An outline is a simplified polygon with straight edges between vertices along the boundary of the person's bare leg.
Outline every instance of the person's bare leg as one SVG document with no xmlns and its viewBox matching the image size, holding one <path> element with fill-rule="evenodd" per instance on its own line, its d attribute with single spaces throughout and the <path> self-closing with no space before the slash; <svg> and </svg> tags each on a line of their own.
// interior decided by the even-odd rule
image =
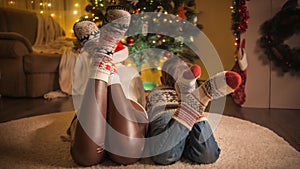
<svg viewBox="0 0 300 169">
<path fill-rule="evenodd" d="M 71 152 L 73 159 L 80 165 L 88 166 L 96 164 L 100 162 L 104 155 L 104 149 L 106 126 L 107 100 L 107 83 L 110 74 L 115 71 L 115 67 L 112 61 L 114 52 L 117 46 L 117 43 L 121 40 L 128 28 L 130 23 L 130 13 L 122 7 L 118 6 L 111 6 L 107 8 L 105 18 L 110 24 L 102 26 L 101 28 L 99 37 L 86 41 L 82 49 L 91 56 L 92 60 L 89 79 L 79 113 L 77 114 L 78 124 L 75 129 L 74 142 L 72 143 Z M 85 34 L 86 30 L 90 29 L 90 23 L 82 26 L 87 29 L 80 29 L 77 31 L 81 34 Z"/>
<path fill-rule="evenodd" d="M 105 135 L 106 123 L 107 101 L 107 83 L 101 80 L 89 79 L 87 86 L 81 106 L 80 111 L 77 115 L 76 124 L 74 133 L 73 137 L 73 141 L 71 145 L 71 154 L 74 160 L 77 164 L 85 166 L 89 166 L 94 165 L 98 163 L 103 159 L 104 155 L 104 149 Z"/>
<path fill-rule="evenodd" d="M 146 133 L 148 123 L 145 111 L 139 104 L 126 98 L 124 94 L 120 84 L 113 84 L 108 87 L 108 124 L 109 122 L 107 133 L 106 142 L 106 146 L 108 150 L 110 158 L 114 161 L 121 164 L 131 164 L 139 160 L 142 155 L 144 148 L 144 140 Z"/>
</svg>

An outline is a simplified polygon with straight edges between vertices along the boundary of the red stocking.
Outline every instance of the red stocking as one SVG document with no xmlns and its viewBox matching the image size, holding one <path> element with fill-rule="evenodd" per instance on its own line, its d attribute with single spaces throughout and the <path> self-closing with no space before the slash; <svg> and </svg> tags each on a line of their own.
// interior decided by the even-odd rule
<svg viewBox="0 0 300 169">
<path fill-rule="evenodd" d="M 247 57 L 245 51 L 245 39 L 243 39 L 242 44 L 240 49 L 238 50 L 235 64 L 231 71 L 234 71 L 241 75 L 242 80 L 241 85 L 231 94 L 234 102 L 239 105 L 241 105 L 245 102 L 246 98 L 245 90 L 245 86 L 247 74 L 247 69 L 246 71 L 247 65 Z"/>
</svg>

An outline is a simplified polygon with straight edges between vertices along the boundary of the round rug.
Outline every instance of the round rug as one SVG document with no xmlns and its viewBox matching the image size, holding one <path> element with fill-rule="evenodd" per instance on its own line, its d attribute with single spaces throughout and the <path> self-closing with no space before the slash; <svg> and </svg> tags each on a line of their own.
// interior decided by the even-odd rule
<svg viewBox="0 0 300 169">
<path fill-rule="evenodd" d="M 136 164 L 125 166 L 119 166 L 107 159 L 104 163 L 89 168 L 131 168 L 135 169 L 146 168 L 168 168 L 172 169 L 191 168 L 281 168 L 288 169 L 295 168 L 299 168 L 300 164 L 300 153 L 290 145 L 283 139 L 270 130 L 266 128 L 244 120 L 226 116 L 222 116 L 220 121 L 214 132 L 217 141 L 221 149 L 221 154 L 219 159 L 214 164 L 202 165 L 194 164 L 187 160 L 183 160 L 167 166 L 161 166 L 153 164 L 149 158 L 143 159 Z M 0 123 L 0 168 L 10 169 L 31 168 L 83 168 L 74 164 L 68 150 L 71 143 L 61 138 L 66 137 L 66 131 L 75 112 L 61 112 L 38 116 L 2 123 Z M 221 116 L 213 113 L 209 116 Z"/>
</svg>

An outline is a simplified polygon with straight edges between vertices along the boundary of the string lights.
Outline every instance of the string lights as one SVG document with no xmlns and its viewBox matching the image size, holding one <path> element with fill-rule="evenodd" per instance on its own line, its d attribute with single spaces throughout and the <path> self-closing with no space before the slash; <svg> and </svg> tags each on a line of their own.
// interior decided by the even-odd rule
<svg viewBox="0 0 300 169">
<path fill-rule="evenodd" d="M 235 37 L 234 47 L 235 45 L 237 49 L 237 51 L 240 47 L 240 35 L 245 32 L 248 27 L 248 25 L 249 13 L 245 2 L 250 0 L 233 0 L 233 5 L 229 8 L 231 8 L 232 16 L 232 26 L 231 28 Z"/>
</svg>

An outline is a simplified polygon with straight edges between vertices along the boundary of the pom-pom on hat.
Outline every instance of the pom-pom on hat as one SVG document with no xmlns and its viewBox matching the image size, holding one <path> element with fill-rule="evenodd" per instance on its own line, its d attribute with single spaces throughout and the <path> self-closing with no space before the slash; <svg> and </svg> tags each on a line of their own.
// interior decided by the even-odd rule
<svg viewBox="0 0 300 169">
<path fill-rule="evenodd" d="M 87 41 L 93 39 L 99 38 L 100 34 L 99 28 L 97 26 L 94 22 L 87 20 L 81 20 L 83 21 L 76 22 L 73 26 L 73 30 L 75 35 L 78 40 L 82 45 Z"/>
<path fill-rule="evenodd" d="M 183 78 L 187 79 L 191 79 L 189 80 L 199 78 L 201 74 L 201 67 L 199 65 L 195 64 L 191 66 L 189 70 L 185 71 L 183 74 Z"/>
</svg>

